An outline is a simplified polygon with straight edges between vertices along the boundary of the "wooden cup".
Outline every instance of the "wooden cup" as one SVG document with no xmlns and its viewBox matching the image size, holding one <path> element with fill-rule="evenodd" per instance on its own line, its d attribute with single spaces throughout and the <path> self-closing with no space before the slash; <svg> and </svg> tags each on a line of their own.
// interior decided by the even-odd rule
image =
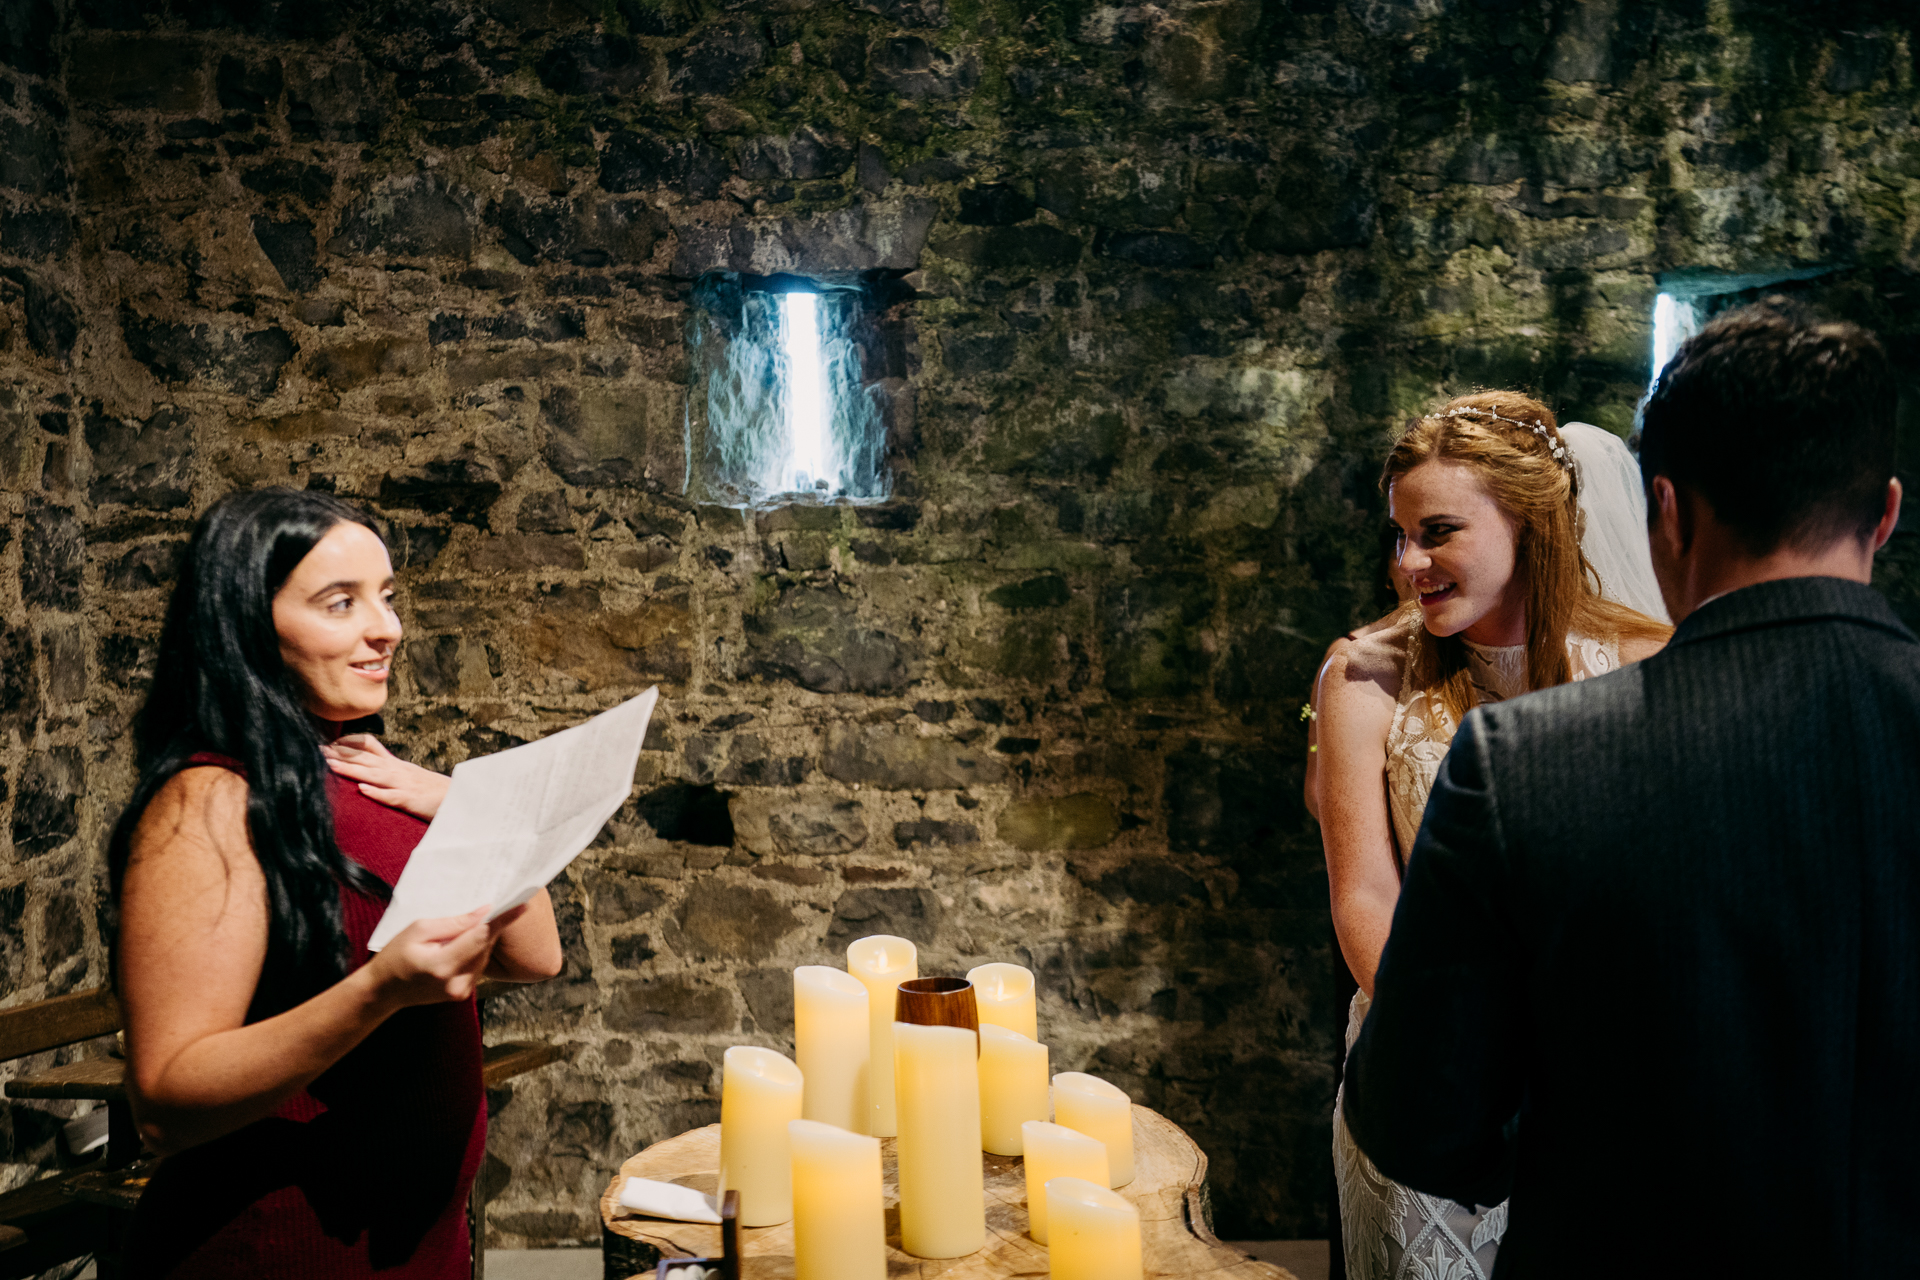
<svg viewBox="0 0 1920 1280">
<path fill-rule="evenodd" d="M 975 1032 L 977 1040 L 979 1027 L 977 1003 L 972 983 L 964 978 L 938 977 L 908 980 L 899 984 L 896 997 L 895 1021 L 918 1025 L 958 1027 Z"/>
</svg>

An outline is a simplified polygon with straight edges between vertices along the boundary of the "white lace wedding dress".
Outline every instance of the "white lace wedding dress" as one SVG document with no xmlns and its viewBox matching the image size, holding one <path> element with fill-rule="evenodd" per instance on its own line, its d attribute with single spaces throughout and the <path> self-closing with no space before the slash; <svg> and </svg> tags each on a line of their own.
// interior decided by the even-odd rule
<svg viewBox="0 0 1920 1280">
<path fill-rule="evenodd" d="M 1347 1280 L 1487 1280 L 1507 1221 L 1507 1205 L 1471 1208 L 1414 1191 L 1386 1179 L 1352 1140 L 1338 1096 L 1334 1118 L 1334 1152 Z M 1434 779 L 1457 726 L 1450 712 L 1424 692 L 1408 692 L 1410 682 L 1403 664 L 1402 687 L 1386 739 L 1386 784 L 1394 834 L 1402 857 L 1412 849 Z M 1526 691 L 1525 647 L 1490 648 L 1466 642 L 1472 676 L 1480 702 L 1499 701 Z M 1573 679 L 1577 681 L 1619 668 L 1618 646 L 1572 635 L 1568 640 Z M 1371 1004 L 1368 995 L 1357 991 L 1351 1004 L 1346 1043 L 1350 1050 Z"/>
</svg>

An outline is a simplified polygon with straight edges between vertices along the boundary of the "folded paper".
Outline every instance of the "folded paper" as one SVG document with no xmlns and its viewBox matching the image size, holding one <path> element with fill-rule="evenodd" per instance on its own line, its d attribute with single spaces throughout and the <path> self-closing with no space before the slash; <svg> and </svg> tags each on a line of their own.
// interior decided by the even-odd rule
<svg viewBox="0 0 1920 1280">
<path fill-rule="evenodd" d="M 494 917 L 530 899 L 583 851 L 630 796 L 641 746 L 659 692 L 655 687 L 579 725 L 519 747 L 462 762 L 454 768 L 447 795 L 396 884 L 390 904 L 369 940 L 369 950 L 378 951 L 416 920 L 455 916 L 489 904 Z"/>
<path fill-rule="evenodd" d="M 648 1217 L 679 1221 L 718 1224 L 722 1221 L 713 1197 L 682 1185 L 628 1176 L 625 1182 L 619 1200 L 619 1206 L 626 1211 Z"/>
</svg>

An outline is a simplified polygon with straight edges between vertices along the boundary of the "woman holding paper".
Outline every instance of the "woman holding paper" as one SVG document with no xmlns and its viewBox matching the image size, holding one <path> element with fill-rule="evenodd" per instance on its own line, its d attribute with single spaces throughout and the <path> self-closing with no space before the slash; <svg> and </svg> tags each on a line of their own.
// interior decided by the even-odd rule
<svg viewBox="0 0 1920 1280">
<path fill-rule="evenodd" d="M 271 489 L 224 498 L 198 522 L 161 637 L 153 689 L 135 726 L 141 777 L 112 837 L 108 861 L 118 920 L 114 973 L 126 1020 L 129 1098 L 147 1146 L 166 1157 L 143 1195 L 128 1244 L 129 1276 L 464 1278 L 470 1270 L 466 1198 L 483 1152 L 486 1120 L 475 991 L 481 976 L 532 982 L 557 973 L 562 955 L 546 894 L 489 922 L 484 911 L 412 924 L 377 955 L 365 949 L 388 894 L 446 787 L 422 769 L 388 767 L 370 739 L 354 739 L 366 777 L 359 786 L 330 770 L 324 745 L 345 727 L 381 711 L 401 627 L 392 607 L 393 573 L 385 548 L 366 515 L 323 493 Z"/>
</svg>

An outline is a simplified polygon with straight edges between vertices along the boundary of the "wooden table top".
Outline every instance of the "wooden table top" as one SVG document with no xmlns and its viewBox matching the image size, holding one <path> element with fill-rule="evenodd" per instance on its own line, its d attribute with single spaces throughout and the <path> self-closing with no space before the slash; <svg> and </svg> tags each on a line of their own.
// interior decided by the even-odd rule
<svg viewBox="0 0 1920 1280">
<path fill-rule="evenodd" d="M 1117 1190 L 1140 1208 L 1146 1276 L 1151 1280 L 1295 1280 L 1291 1272 L 1250 1258 L 1216 1240 L 1208 1222 L 1205 1155 L 1180 1128 L 1152 1110 L 1133 1107 L 1136 1166 L 1135 1180 Z M 889 1280 L 1007 1280 L 1048 1275 L 1047 1249 L 1026 1237 L 1025 1169 L 1020 1158 L 984 1154 L 987 1243 L 975 1254 L 953 1259 L 920 1259 L 899 1250 L 895 1139 L 882 1139 L 883 1193 L 887 1204 Z M 607 1232 L 626 1245 L 634 1263 L 643 1265 L 648 1257 L 720 1256 L 720 1227 L 633 1217 L 618 1208 L 618 1197 L 628 1176 L 686 1185 L 711 1195 L 716 1191 L 720 1127 L 715 1124 L 657 1143 L 625 1162 L 600 1199 L 601 1216 Z M 742 1280 L 794 1280 L 792 1225 L 741 1229 Z M 610 1252 L 607 1276 L 651 1276 L 651 1271 L 616 1267 Z"/>
</svg>

